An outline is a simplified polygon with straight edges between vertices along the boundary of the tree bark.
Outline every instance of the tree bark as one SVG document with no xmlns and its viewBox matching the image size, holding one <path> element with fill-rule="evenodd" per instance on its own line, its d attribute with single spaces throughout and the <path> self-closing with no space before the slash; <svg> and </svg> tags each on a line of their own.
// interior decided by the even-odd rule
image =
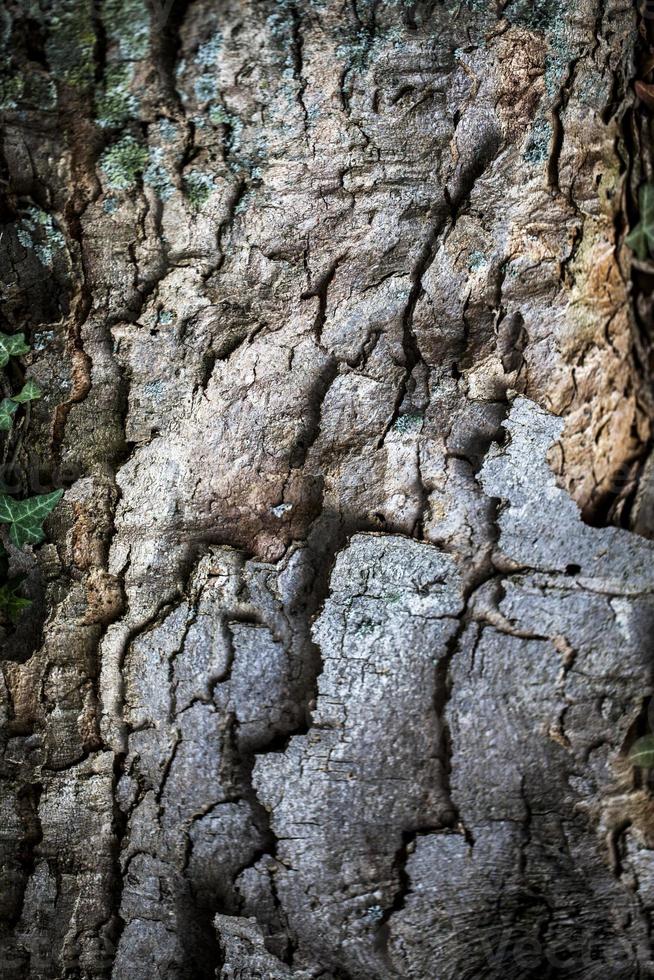
<svg viewBox="0 0 654 980">
<path fill-rule="evenodd" d="M 22 495 L 66 487 L 42 546 L 10 554 L 34 604 L 2 638 L 2 977 L 143 980 L 242 978 L 353 980 L 652 976 L 654 813 L 647 772 L 630 766 L 628 749 L 647 730 L 654 604 L 650 268 L 623 245 L 640 182 L 650 176 L 647 114 L 630 92 L 646 47 L 628 0 L 431 0 L 176 0 L 166 8 L 138 0 L 8 0 L 1 17 L 3 331 L 26 331 L 33 349 L 26 362 L 46 394 L 4 439 L 4 480 Z"/>
</svg>

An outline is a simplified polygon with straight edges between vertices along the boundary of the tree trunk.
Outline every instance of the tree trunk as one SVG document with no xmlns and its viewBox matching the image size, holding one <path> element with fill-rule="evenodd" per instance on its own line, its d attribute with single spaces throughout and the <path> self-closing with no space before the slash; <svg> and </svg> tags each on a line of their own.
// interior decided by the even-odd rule
<svg viewBox="0 0 654 980">
<path fill-rule="evenodd" d="M 629 0 L 342 0 L 154 0 L 7 0 L 2 19 L 3 332 L 25 331 L 33 349 L 23 362 L 45 393 L 4 438 L 4 479 L 21 497 L 65 487 L 41 547 L 9 550 L 33 604 L 3 636 L 2 977 L 134 980 L 237 978 L 352 980 L 653 976 L 649 941 L 654 895 L 654 813 L 647 772 L 629 764 L 629 747 L 647 728 L 654 621 L 654 469 L 648 461 L 654 415 L 650 382 L 651 265 L 634 259 L 623 238 L 637 219 L 636 189 L 650 173 L 647 111 L 630 92 L 648 45 Z"/>
</svg>

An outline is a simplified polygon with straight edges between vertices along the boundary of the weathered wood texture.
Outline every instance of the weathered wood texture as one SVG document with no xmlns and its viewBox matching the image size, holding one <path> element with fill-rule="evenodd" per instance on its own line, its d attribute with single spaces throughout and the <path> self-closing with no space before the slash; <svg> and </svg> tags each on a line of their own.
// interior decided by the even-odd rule
<svg viewBox="0 0 654 980">
<path fill-rule="evenodd" d="M 634 293 L 622 238 L 641 171 L 641 119 L 629 91 L 637 43 L 636 14 L 628 0 L 530 0 L 406 3 L 395 0 L 176 0 L 164 25 L 138 0 L 8 0 L 1 12 L 3 330 L 26 330 L 35 350 L 27 360 L 47 395 L 6 441 L 4 475 L 26 493 L 65 485 L 65 499 L 48 523 L 49 543 L 13 560 L 28 571 L 33 608 L 3 639 L 2 978 L 151 980 L 278 978 L 457 980 L 486 977 L 637 977 L 654 975 L 649 943 L 654 891 L 654 820 L 647 780 L 627 765 L 624 754 L 643 727 L 651 687 L 654 574 L 652 491 L 646 463 L 652 424 L 646 271 Z"/>
</svg>

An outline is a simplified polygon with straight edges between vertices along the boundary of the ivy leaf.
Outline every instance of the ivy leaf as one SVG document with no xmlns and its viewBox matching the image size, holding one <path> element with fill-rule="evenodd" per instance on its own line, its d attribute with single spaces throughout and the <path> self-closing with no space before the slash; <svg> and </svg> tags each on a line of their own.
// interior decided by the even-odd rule
<svg viewBox="0 0 654 980">
<path fill-rule="evenodd" d="M 654 768 L 654 735 L 650 734 L 642 737 L 637 740 L 632 747 L 629 754 L 629 760 L 632 765 L 639 768 Z"/>
<path fill-rule="evenodd" d="M 11 356 L 17 356 L 25 354 L 30 351 L 30 347 L 26 344 L 24 334 L 22 333 L 11 335 L 0 333 L 0 367 L 5 367 Z"/>
<path fill-rule="evenodd" d="M 12 401 L 13 401 L 19 404 L 23 404 L 33 400 L 39 399 L 42 395 L 42 391 L 33 379 L 28 379 L 23 386 L 22 391 L 17 395 L 12 397 Z"/>
<path fill-rule="evenodd" d="M 12 399 L 3 399 L 0 403 L 0 431 L 8 431 L 12 425 L 12 417 L 18 407 L 17 403 Z"/>
<path fill-rule="evenodd" d="M 15 624 L 21 613 L 32 604 L 31 600 L 19 596 L 17 593 L 18 584 L 13 583 L 0 586 L 0 617 L 6 619 Z"/>
<path fill-rule="evenodd" d="M 641 261 L 646 259 L 649 253 L 654 254 L 654 184 L 645 184 L 640 188 L 639 199 L 640 221 L 625 238 L 626 243 L 636 254 Z"/>
<path fill-rule="evenodd" d="M 64 491 L 60 489 L 51 493 L 37 496 L 18 501 L 5 494 L 0 494 L 0 523 L 8 523 L 10 540 L 19 548 L 26 544 L 38 544 L 43 540 L 44 534 L 42 526 L 43 522 L 62 497 Z"/>
<path fill-rule="evenodd" d="M 642 223 L 640 223 L 626 236 L 625 241 L 628 246 L 637 256 L 642 261 L 646 260 L 648 253 L 648 240 Z"/>
</svg>

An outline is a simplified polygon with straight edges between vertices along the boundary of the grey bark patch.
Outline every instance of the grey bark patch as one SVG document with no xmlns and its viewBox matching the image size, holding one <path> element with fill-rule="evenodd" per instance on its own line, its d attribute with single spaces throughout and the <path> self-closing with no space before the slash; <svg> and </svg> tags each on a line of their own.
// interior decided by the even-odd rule
<svg viewBox="0 0 654 980">
<path fill-rule="evenodd" d="M 557 485 L 545 461 L 547 449 L 560 432 L 560 422 L 525 399 L 515 402 L 506 423 L 509 439 L 489 452 L 480 475 L 484 488 L 502 501 L 497 557 L 521 565 L 520 572 L 503 576 L 498 619 L 470 624 L 450 667 L 452 688 L 446 714 L 452 741 L 451 793 L 468 836 L 457 839 L 450 834 L 421 837 L 406 867 L 411 883 L 404 908 L 391 919 L 391 947 L 405 975 L 427 975 L 428 964 L 438 963 L 442 977 L 470 977 L 556 971 L 566 976 L 633 975 L 650 964 L 644 896 L 627 892 L 612 868 L 610 837 L 630 810 L 613 764 L 651 686 L 650 639 L 654 615 L 652 544 L 623 531 L 584 526 L 576 506 Z M 581 566 L 573 579 L 565 571 L 572 558 Z"/>
<path fill-rule="evenodd" d="M 356 535 L 339 555 L 331 579 L 331 594 L 313 630 L 324 662 L 309 734 L 293 738 L 284 754 L 259 756 L 253 779 L 257 794 L 271 814 L 271 825 L 278 842 L 276 855 L 281 865 L 276 876 L 276 889 L 297 942 L 296 963 L 320 962 L 354 976 L 387 974 L 379 929 L 400 885 L 395 860 L 404 833 L 453 820 L 444 771 L 443 732 L 435 709 L 438 664 L 458 626 L 456 617 L 463 609 L 459 575 L 454 560 L 431 546 L 394 536 Z M 320 920 L 319 932 L 311 925 Z"/>
<path fill-rule="evenodd" d="M 583 588 L 622 595 L 651 592 L 654 587 L 654 572 L 652 566 L 654 547 L 650 542 L 625 530 L 613 528 L 596 529 L 585 525 L 576 505 L 566 492 L 556 484 L 554 476 L 547 463 L 547 453 L 562 431 L 562 422 L 524 399 L 517 399 L 506 423 L 508 446 L 493 449 L 485 461 L 480 474 L 482 484 L 487 494 L 499 498 L 509 506 L 499 515 L 500 547 L 503 556 L 520 565 L 536 570 L 559 572 L 579 567 L 578 584 Z"/>
<path fill-rule="evenodd" d="M 278 960 L 267 951 L 262 933 L 255 918 L 234 918 L 218 915 L 215 920 L 216 929 L 220 937 L 223 953 L 223 964 L 219 975 L 222 980 L 233 980 L 246 976 L 252 980 L 284 980 L 291 977 L 309 977 L 309 974 L 291 970 L 288 966 Z"/>
<path fill-rule="evenodd" d="M 49 520 L 49 544 L 19 559 L 35 601 L 24 630 L 3 637 L 0 940 L 7 979 L 213 980 L 216 973 L 346 979 L 404 975 L 429 980 L 455 968 L 508 976 L 562 971 L 574 913 L 587 951 L 568 972 L 589 979 L 610 965 L 594 955 L 594 937 L 606 937 L 605 959 L 629 947 L 628 972 L 649 970 L 646 923 L 651 907 L 652 806 L 645 775 L 631 772 L 623 757 L 643 726 L 649 692 L 650 550 L 629 534 L 586 528 L 545 464 L 549 450 L 561 484 L 596 522 L 614 518 L 651 535 L 647 473 L 632 507 L 612 508 L 616 474 L 636 472 L 654 417 L 641 337 L 633 331 L 620 248 L 625 181 L 638 179 L 637 167 L 619 158 L 632 132 L 633 7 L 625 0 L 500 4 L 245 0 L 177 2 L 163 31 L 142 0 L 54 3 L 8 5 L 0 15 L 3 193 L 0 269 L 7 331 L 27 331 L 33 352 L 25 365 L 46 393 L 2 448 L 21 496 L 65 485 L 65 500 Z M 489 453 L 514 392 L 528 397 L 511 412 L 512 442 Z"/>
</svg>

